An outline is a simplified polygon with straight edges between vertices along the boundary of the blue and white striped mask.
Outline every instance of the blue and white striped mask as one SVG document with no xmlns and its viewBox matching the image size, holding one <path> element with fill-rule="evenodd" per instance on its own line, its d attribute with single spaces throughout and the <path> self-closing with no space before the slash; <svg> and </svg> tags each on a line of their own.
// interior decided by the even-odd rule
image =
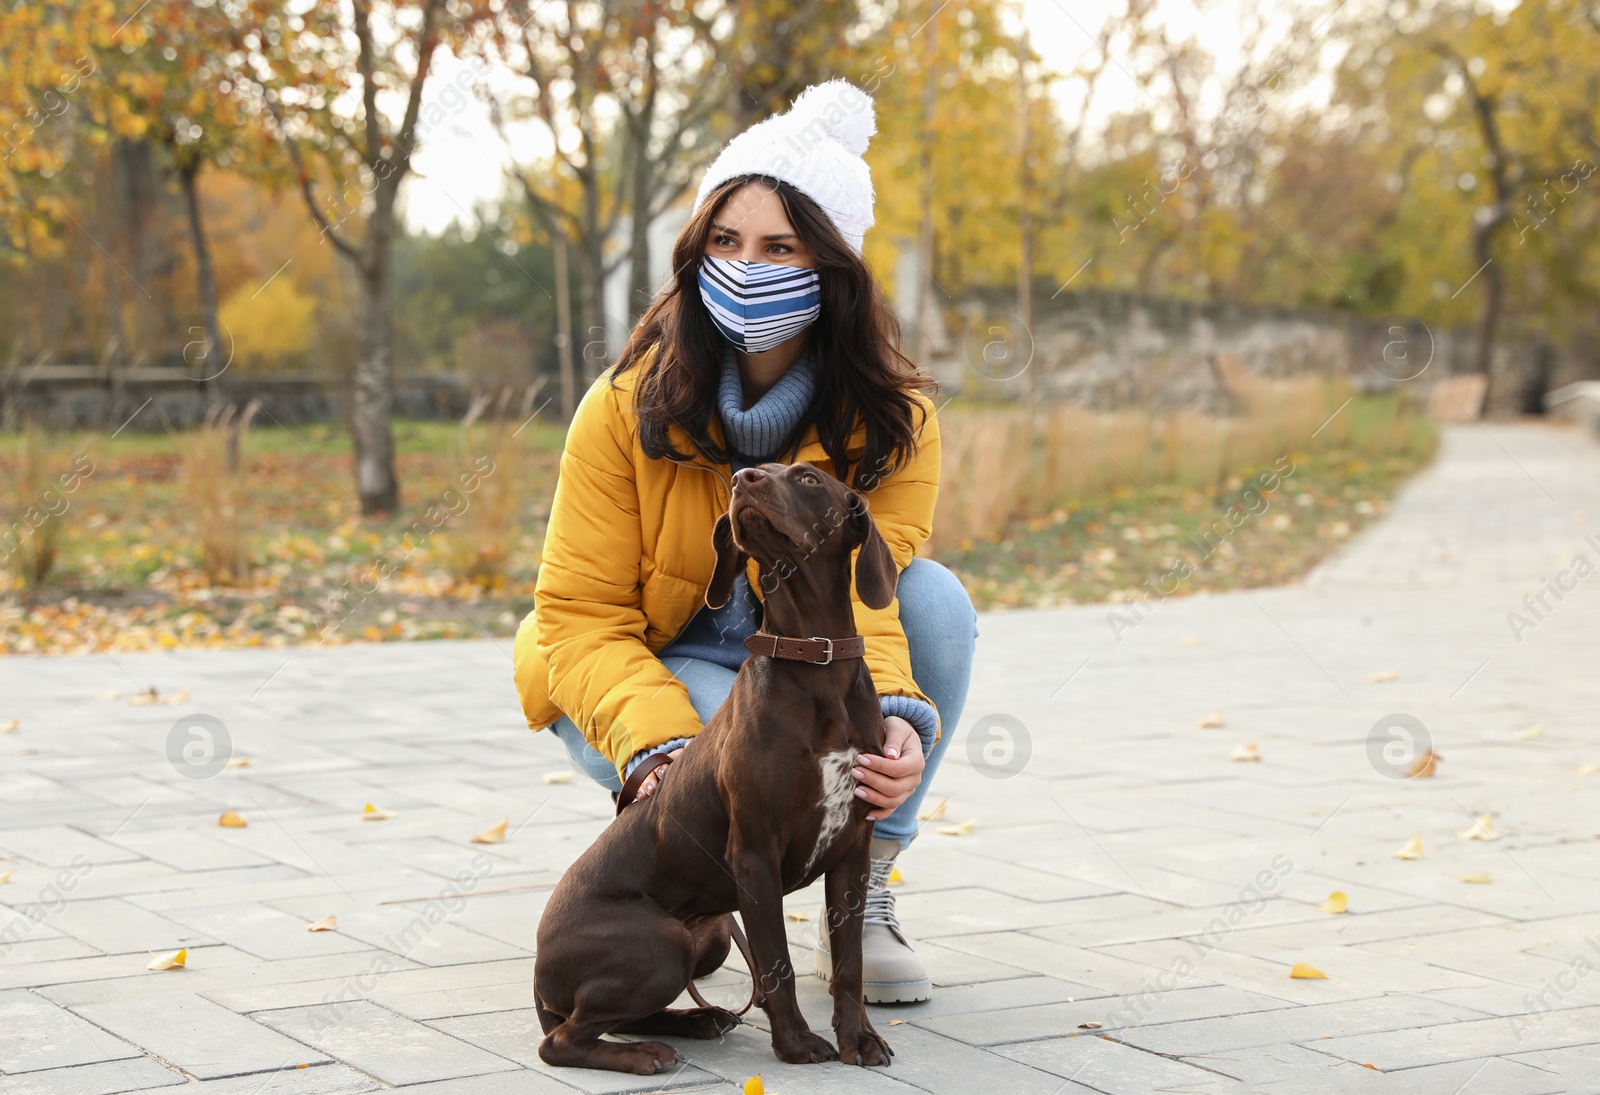
<svg viewBox="0 0 1600 1095">
<path fill-rule="evenodd" d="M 702 298 L 718 329 L 734 346 L 749 354 L 768 350 L 799 333 L 816 320 L 821 310 L 820 278 L 817 269 L 705 256 L 699 271 L 698 280 Z"/>
</svg>

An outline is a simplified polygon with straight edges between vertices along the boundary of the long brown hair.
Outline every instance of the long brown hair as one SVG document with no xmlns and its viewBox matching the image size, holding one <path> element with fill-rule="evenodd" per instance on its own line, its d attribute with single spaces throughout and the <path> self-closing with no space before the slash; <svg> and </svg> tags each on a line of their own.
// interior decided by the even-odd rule
<svg viewBox="0 0 1600 1095">
<path fill-rule="evenodd" d="M 900 326 L 867 266 L 814 201 L 787 183 L 762 175 L 745 175 L 728 180 L 713 191 L 681 231 L 673 250 L 673 275 L 635 327 L 613 373 L 615 377 L 638 365 L 644 370 L 636 385 L 635 402 L 642 451 L 650 458 L 687 459 L 668 438 L 668 423 L 677 423 L 703 455 L 717 463 L 729 463 L 731 452 L 712 441 L 707 426 L 715 410 L 726 343 L 702 301 L 697 278 L 714 219 L 733 192 L 752 181 L 776 191 L 792 226 L 818 264 L 822 303 L 819 319 L 810 329 L 809 353 L 816 367 L 816 392 L 810 407 L 779 448 L 779 459 L 793 454 L 812 421 L 840 480 L 849 483 L 852 468 L 845 447 L 859 419 L 865 422 L 865 448 L 855 469 L 855 488 L 870 491 L 910 459 L 921 423 L 913 423 L 913 391 L 937 384 L 900 351 Z"/>
</svg>

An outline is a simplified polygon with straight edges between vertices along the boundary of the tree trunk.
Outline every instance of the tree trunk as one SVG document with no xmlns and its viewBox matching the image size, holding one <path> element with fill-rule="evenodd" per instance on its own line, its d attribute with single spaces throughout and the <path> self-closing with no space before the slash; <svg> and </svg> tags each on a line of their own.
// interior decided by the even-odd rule
<svg viewBox="0 0 1600 1095">
<path fill-rule="evenodd" d="M 395 471 L 392 426 L 393 394 L 392 258 L 393 211 L 380 204 L 369 224 L 366 252 L 358 273 L 361 293 L 361 350 L 353 376 L 352 421 L 358 491 L 362 515 L 392 514 L 399 507 L 399 489 Z"/>
<path fill-rule="evenodd" d="M 560 379 L 561 403 L 563 420 L 570 423 L 575 415 L 577 398 L 572 339 L 572 320 L 568 263 L 568 245 L 565 232 L 559 228 L 553 232 L 556 290 L 557 353 Z"/>
<path fill-rule="evenodd" d="M 648 151 L 649 117 L 639 119 L 641 131 L 636 137 L 638 144 L 633 166 L 631 209 L 630 275 L 627 325 L 630 330 L 645 311 L 653 295 L 649 272 L 650 256 L 649 230 L 650 226 L 650 206 L 654 188 Z"/>
<path fill-rule="evenodd" d="M 586 194 L 584 215 L 585 229 L 577 254 L 579 276 L 583 291 L 582 311 L 583 321 L 583 381 L 586 386 L 592 383 L 611 362 L 605 312 L 603 243 L 598 221 L 599 195 L 596 189 L 593 194 Z"/>
<path fill-rule="evenodd" d="M 201 312 L 201 324 L 205 341 L 204 352 L 198 367 L 185 356 L 186 361 L 194 370 L 194 378 L 203 383 L 210 403 L 218 402 L 219 377 L 229 364 L 230 351 L 220 336 L 215 278 L 204 230 L 198 188 L 198 179 L 201 163 L 197 160 L 180 164 L 179 176 L 185 200 L 192 245 L 195 255 Z"/>
</svg>

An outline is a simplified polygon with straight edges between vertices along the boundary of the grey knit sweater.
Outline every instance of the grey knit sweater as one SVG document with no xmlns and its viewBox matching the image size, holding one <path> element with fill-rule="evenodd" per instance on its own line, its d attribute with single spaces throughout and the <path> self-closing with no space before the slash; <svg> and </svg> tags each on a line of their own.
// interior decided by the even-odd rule
<svg viewBox="0 0 1600 1095">
<path fill-rule="evenodd" d="M 726 345 L 717 400 L 735 471 L 778 458 L 780 445 L 810 406 L 816 391 L 815 365 L 807 349 L 766 393 L 749 408 L 744 408 L 743 388 L 733 348 Z M 742 641 L 760 628 L 761 606 L 743 571 L 736 576 L 729 600 L 718 610 L 703 605 L 680 634 L 657 655 L 664 663 L 674 658 L 696 657 L 737 671 L 749 654 Z M 932 704 L 907 696 L 881 696 L 883 714 L 899 716 L 913 725 L 922 741 L 924 754 L 931 750 L 937 729 L 937 716 Z M 690 739 L 680 738 L 637 753 L 626 767 L 626 776 L 646 756 L 679 748 Z"/>
</svg>

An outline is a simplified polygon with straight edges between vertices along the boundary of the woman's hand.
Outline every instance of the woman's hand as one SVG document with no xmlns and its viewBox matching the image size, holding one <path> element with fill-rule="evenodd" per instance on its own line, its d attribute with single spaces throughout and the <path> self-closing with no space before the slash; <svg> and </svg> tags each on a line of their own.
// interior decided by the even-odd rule
<svg viewBox="0 0 1600 1095">
<path fill-rule="evenodd" d="M 884 720 L 885 741 L 884 755 L 862 754 L 851 774 L 860 782 L 854 793 L 874 807 L 866 816 L 870 820 L 880 820 L 891 815 L 919 786 L 925 764 L 920 738 L 910 723 L 899 716 L 887 716 Z"/>
<path fill-rule="evenodd" d="M 658 766 L 648 774 L 640 786 L 636 796 L 635 801 L 649 797 L 658 787 L 662 776 L 671 765 L 664 764 Z M 670 752 L 666 755 L 675 762 L 683 752 L 683 746 Z"/>
</svg>

